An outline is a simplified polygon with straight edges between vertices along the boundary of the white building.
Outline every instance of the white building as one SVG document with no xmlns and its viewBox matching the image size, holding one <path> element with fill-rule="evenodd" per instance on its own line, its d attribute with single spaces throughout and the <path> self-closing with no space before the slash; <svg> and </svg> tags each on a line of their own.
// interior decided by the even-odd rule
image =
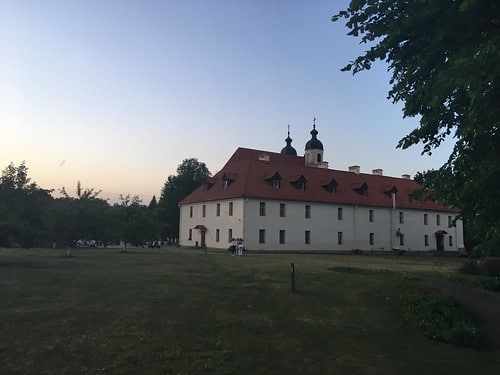
<svg viewBox="0 0 500 375">
<path fill-rule="evenodd" d="M 288 135 L 287 144 L 280 153 L 238 148 L 223 168 L 180 203 L 180 228 L 179 241 L 181 246 L 196 246 L 227 249 L 232 238 L 243 238 L 248 250 L 329 251 L 390 251 L 395 250 L 418 251 L 460 251 L 463 247 L 463 231 L 461 221 L 452 226 L 457 210 L 420 197 L 413 192 L 420 186 L 407 175 L 400 178 L 384 176 L 382 169 L 375 169 L 372 174 L 360 173 L 359 166 L 350 167 L 349 171 L 331 170 L 323 159 L 323 145 L 317 138 L 317 132 L 314 125 L 303 156 L 298 156 Z"/>
</svg>

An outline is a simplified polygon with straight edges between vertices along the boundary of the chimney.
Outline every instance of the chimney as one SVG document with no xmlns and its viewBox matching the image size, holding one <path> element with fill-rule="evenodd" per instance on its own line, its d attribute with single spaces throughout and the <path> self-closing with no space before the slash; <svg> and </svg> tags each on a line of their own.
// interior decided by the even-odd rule
<svg viewBox="0 0 500 375">
<path fill-rule="evenodd" d="M 354 172 L 352 173 L 359 174 L 360 172 L 360 166 L 354 165 L 356 166 L 349 166 L 349 168 L 348 166 L 349 172 Z"/>
<path fill-rule="evenodd" d="M 377 175 L 382 176 L 383 174 L 383 169 L 373 169 L 372 172 L 373 175 Z"/>
<path fill-rule="evenodd" d="M 404 179 L 409 179 L 412 177 L 408 174 L 403 174 L 402 177 Z"/>
</svg>

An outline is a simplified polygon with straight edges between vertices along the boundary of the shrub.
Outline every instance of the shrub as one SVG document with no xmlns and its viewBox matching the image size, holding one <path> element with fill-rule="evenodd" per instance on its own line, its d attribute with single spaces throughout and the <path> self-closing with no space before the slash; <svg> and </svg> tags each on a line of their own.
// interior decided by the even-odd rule
<svg viewBox="0 0 500 375">
<path fill-rule="evenodd" d="M 410 324 L 426 337 L 440 342 L 449 343 L 461 347 L 466 347 L 480 350 L 481 344 L 480 334 L 473 324 L 472 319 L 455 299 L 449 296 L 433 294 L 428 291 L 421 291 L 417 293 L 407 295 L 401 299 L 402 314 Z"/>
<path fill-rule="evenodd" d="M 477 261 L 471 260 L 464 262 L 460 268 L 458 270 L 459 273 L 462 274 L 474 275 L 478 275 L 482 274 L 482 270 L 480 266 Z"/>
<path fill-rule="evenodd" d="M 451 279 L 472 287 L 480 288 L 489 290 L 497 292 L 500 292 L 500 277 L 479 275 L 457 274 L 452 274 L 450 277 Z"/>
<path fill-rule="evenodd" d="M 482 263 L 482 267 L 484 271 L 485 274 L 489 276 L 500 276 L 500 259 L 496 259 L 490 258 L 492 259 L 487 259 Z"/>
</svg>

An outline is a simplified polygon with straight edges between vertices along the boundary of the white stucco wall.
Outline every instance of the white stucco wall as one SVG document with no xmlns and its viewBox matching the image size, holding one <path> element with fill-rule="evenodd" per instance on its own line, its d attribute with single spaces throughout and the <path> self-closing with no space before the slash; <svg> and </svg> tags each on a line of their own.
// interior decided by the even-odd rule
<svg viewBox="0 0 500 375">
<path fill-rule="evenodd" d="M 340 250 L 350 251 L 358 249 L 363 250 L 386 250 L 397 249 L 409 251 L 423 251 L 436 249 L 436 242 L 435 231 L 444 230 L 448 233 L 444 239 L 444 251 L 457 251 L 459 247 L 463 247 L 463 236 L 462 223 L 458 221 L 456 227 L 448 228 L 448 216 L 455 216 L 449 213 L 417 210 L 404 210 L 374 207 L 324 204 L 304 202 L 276 201 L 248 199 L 246 203 L 245 216 L 245 241 L 249 249 L 258 250 Z M 266 202 L 266 216 L 260 216 L 260 202 Z M 265 229 L 265 243 L 259 243 L 259 229 Z M 279 230 L 285 230 L 285 244 L 279 244 Z M 280 203 L 286 204 L 286 217 L 280 217 Z M 305 218 L 305 205 L 311 205 L 311 218 Z M 305 230 L 310 231 L 310 244 L 305 243 Z M 400 237 L 396 234 L 398 229 L 404 236 L 404 244 L 400 245 Z M 338 207 L 343 209 L 343 220 L 338 219 Z M 343 244 L 338 244 L 338 232 L 342 232 Z M 437 226 L 435 218 L 438 213 L 441 218 L 441 225 Z M 373 222 L 369 220 L 369 210 L 373 210 Z M 403 223 L 399 223 L 399 212 L 403 212 Z M 428 224 L 424 225 L 424 213 L 428 214 Z M 424 235 L 428 235 L 429 245 L 425 246 Z M 373 233 L 373 244 L 370 244 L 370 233 Z M 452 246 L 449 245 L 449 235 L 452 235 Z"/>
<path fill-rule="evenodd" d="M 443 230 L 447 232 L 444 238 L 444 251 L 456 251 L 463 246 L 463 234 L 462 223 L 458 221 L 456 227 L 448 227 L 448 216 L 455 215 L 445 212 L 414 210 L 405 210 L 375 207 L 323 204 L 317 203 L 266 200 L 246 198 L 237 199 L 181 205 L 180 245 L 184 246 L 195 246 L 196 241 L 201 242 L 200 230 L 193 229 L 196 225 L 203 225 L 207 228 L 206 235 L 206 243 L 208 247 L 225 249 L 229 246 L 228 231 L 232 228 L 232 236 L 244 238 L 247 248 L 253 250 L 341 250 L 350 251 L 358 249 L 365 251 L 399 249 L 409 251 L 436 250 L 436 231 Z M 260 202 L 266 202 L 266 216 L 260 216 Z M 280 217 L 280 203 L 286 204 L 286 217 Z M 305 205 L 311 205 L 311 218 L 305 218 Z M 265 243 L 259 243 L 259 233 L 261 229 L 265 230 Z M 285 231 L 285 244 L 279 244 L 280 229 Z M 305 231 L 310 231 L 310 244 L 305 244 Z M 343 208 L 343 220 L 338 220 L 338 207 Z M 398 230 L 404 235 L 404 244 L 400 245 L 400 237 L 396 234 Z M 233 215 L 229 217 L 229 202 L 233 202 Z M 343 243 L 338 245 L 338 232 L 342 232 Z M 220 204 L 220 216 L 216 215 L 217 202 Z M 206 216 L 202 216 L 202 205 L 206 205 Z M 373 223 L 369 219 L 369 210 L 373 210 Z M 403 212 L 403 224 L 399 220 L 399 212 Z M 424 214 L 428 214 L 428 224 L 424 224 Z M 441 223 L 437 226 L 436 215 L 440 215 Z M 424 239 L 427 234 L 429 243 L 425 246 Z M 216 232 L 219 228 L 219 241 L 216 241 Z M 373 233 L 373 244 L 370 244 L 370 233 Z M 192 229 L 192 236 L 189 241 L 189 229 Z M 190 218 L 190 207 L 193 207 L 193 214 Z M 453 244 L 448 244 L 451 235 Z"/>
<path fill-rule="evenodd" d="M 194 228 L 198 225 L 203 225 L 207 228 L 205 240 L 207 247 L 224 249 L 228 248 L 229 244 L 228 237 L 231 228 L 233 237 L 243 237 L 243 219 L 244 202 L 242 198 L 231 200 L 227 200 L 180 205 L 180 223 L 179 242 L 181 246 L 195 246 L 197 240 L 201 246 L 201 235 L 200 230 Z M 229 205 L 231 201 L 233 205 L 233 215 L 229 217 Z M 217 204 L 220 204 L 220 216 L 216 216 L 217 210 Z M 216 241 L 216 230 L 219 229 L 219 241 Z M 204 204 L 206 208 L 205 218 L 202 214 Z M 189 238 L 189 229 L 192 229 L 192 234 L 191 241 Z M 190 206 L 193 210 L 193 214 L 190 218 Z"/>
</svg>

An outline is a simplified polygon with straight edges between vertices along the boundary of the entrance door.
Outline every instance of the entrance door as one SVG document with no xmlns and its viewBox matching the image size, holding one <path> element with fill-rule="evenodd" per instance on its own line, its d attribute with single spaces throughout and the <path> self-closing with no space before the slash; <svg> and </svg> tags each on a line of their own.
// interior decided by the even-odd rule
<svg viewBox="0 0 500 375">
<path fill-rule="evenodd" d="M 205 239 L 206 237 L 206 232 L 205 230 L 201 230 L 201 247 L 206 247 Z"/>
<path fill-rule="evenodd" d="M 438 251 L 444 251 L 444 234 L 442 233 L 436 233 L 436 246 Z"/>
</svg>

